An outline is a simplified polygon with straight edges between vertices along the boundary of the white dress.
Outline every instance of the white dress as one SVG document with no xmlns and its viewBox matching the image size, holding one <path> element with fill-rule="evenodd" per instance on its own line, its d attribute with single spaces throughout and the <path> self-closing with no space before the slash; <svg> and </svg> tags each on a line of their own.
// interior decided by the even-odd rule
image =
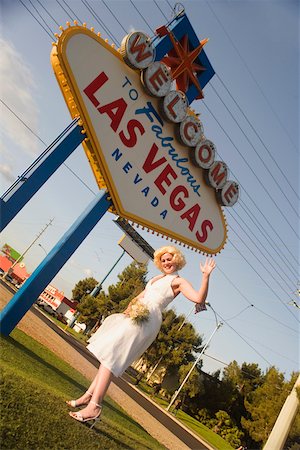
<svg viewBox="0 0 300 450">
<path fill-rule="evenodd" d="M 95 355 L 98 360 L 116 376 L 120 376 L 130 365 L 142 355 L 155 339 L 159 332 L 162 321 L 162 311 L 174 298 L 174 294 L 171 285 L 173 279 L 178 276 L 177 272 L 172 274 L 165 275 L 152 283 L 153 279 L 148 282 L 145 288 L 144 296 L 140 301 L 147 305 L 150 313 L 148 320 L 140 324 L 136 324 L 133 320 L 122 313 L 113 314 L 106 318 L 103 323 L 89 340 L 88 350 Z"/>
</svg>

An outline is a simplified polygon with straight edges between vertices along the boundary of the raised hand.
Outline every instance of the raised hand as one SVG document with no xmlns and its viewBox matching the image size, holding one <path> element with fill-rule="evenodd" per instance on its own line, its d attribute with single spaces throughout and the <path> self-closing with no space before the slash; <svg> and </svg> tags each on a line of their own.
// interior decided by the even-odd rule
<svg viewBox="0 0 300 450">
<path fill-rule="evenodd" d="M 200 268 L 202 273 L 208 275 L 210 275 L 212 271 L 213 271 L 216 266 L 215 260 L 212 258 L 206 258 L 205 262 L 203 265 L 200 261 Z"/>
</svg>

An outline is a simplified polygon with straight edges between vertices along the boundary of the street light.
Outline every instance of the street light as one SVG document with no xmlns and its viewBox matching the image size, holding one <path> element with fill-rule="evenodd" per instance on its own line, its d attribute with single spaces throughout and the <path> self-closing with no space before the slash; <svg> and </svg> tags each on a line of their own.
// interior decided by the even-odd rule
<svg viewBox="0 0 300 450">
<path fill-rule="evenodd" d="M 157 367 L 158 367 L 164 356 L 165 355 L 162 355 L 154 366 L 150 373 L 149 374 L 146 379 L 146 381 L 149 381 L 151 377 L 155 371 Z M 194 305 L 191 310 L 188 314 L 184 319 L 180 325 L 177 331 L 180 331 L 184 325 L 187 321 L 188 317 L 191 315 L 194 310 Z M 169 345 L 169 350 L 173 349 L 172 348 L 172 344 L 170 347 Z"/>
<path fill-rule="evenodd" d="M 46 257 L 48 254 L 46 250 L 43 246 L 41 246 L 43 245 L 39 243 L 38 246 L 42 248 L 42 249 L 45 253 Z"/>
<path fill-rule="evenodd" d="M 217 316 L 215 311 L 209 302 L 206 302 L 206 306 L 207 304 L 212 310 L 214 314 L 216 322 L 216 326 L 213 332 L 206 343 L 201 352 L 198 356 L 185 378 L 178 389 L 179 390 L 176 390 L 167 408 L 168 412 L 170 408 L 176 399 L 182 389 L 184 385 L 187 381 L 192 372 L 204 353 L 214 335 L 223 324 L 222 322 L 218 322 Z"/>
<path fill-rule="evenodd" d="M 187 320 L 189 317 L 194 311 L 194 305 L 193 305 L 191 310 L 190 311 L 187 316 L 186 315 L 180 326 L 178 329 L 178 331 L 180 331 L 184 325 L 187 321 Z"/>
<path fill-rule="evenodd" d="M 195 311 L 195 305 L 193 305 L 192 308 L 189 313 L 185 317 L 182 322 L 179 326 L 177 331 L 180 331 L 187 322 L 187 320 L 191 314 Z M 162 355 L 154 366 L 150 373 L 149 374 L 146 379 L 146 381 L 149 381 L 151 377 L 162 360 L 164 356 L 165 355 Z M 172 348 L 172 344 L 170 347 L 169 345 L 169 350 L 173 349 Z M 208 304 L 208 302 L 205 302 L 205 304 Z M 205 308 L 201 309 L 203 310 L 207 309 Z"/>
</svg>

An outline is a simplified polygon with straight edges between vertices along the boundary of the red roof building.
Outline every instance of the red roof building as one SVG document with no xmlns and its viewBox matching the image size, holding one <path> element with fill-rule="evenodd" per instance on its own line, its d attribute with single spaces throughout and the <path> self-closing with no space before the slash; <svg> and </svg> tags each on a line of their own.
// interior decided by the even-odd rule
<svg viewBox="0 0 300 450">
<path fill-rule="evenodd" d="M 65 297 L 64 293 L 60 291 L 55 287 L 52 285 L 48 285 L 42 293 L 40 294 L 39 299 L 45 302 L 51 306 L 54 310 L 58 310 L 58 308 L 66 310 L 71 309 L 72 311 L 75 310 L 78 303 L 68 299 L 69 298 Z"/>
<path fill-rule="evenodd" d="M 9 274 L 15 283 L 16 284 L 22 284 L 30 275 L 27 271 L 24 263 L 22 262 L 17 263 L 13 268 L 11 272 L 10 271 L 11 267 L 14 263 L 5 256 L 4 255 L 0 255 L 0 268 L 4 273 L 9 271 Z"/>
<path fill-rule="evenodd" d="M 70 310 L 73 315 L 75 313 L 78 302 L 75 302 L 65 297 L 64 292 L 60 291 L 54 286 L 49 284 L 40 295 L 38 299 L 42 300 L 49 305 L 55 310 L 64 314 L 66 311 Z M 18 285 L 23 284 L 30 276 L 26 269 L 24 262 L 18 262 L 11 270 L 11 267 L 14 263 L 5 255 L 0 255 L 0 268 L 3 273 L 9 272 L 9 275 L 13 281 L 13 284 Z"/>
</svg>

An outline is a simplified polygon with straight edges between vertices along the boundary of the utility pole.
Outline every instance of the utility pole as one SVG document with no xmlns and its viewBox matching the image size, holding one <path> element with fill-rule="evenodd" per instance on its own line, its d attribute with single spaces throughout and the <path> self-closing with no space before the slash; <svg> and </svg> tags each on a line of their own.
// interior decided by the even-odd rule
<svg viewBox="0 0 300 450">
<path fill-rule="evenodd" d="M 55 220 L 53 219 L 55 218 L 51 219 L 50 220 L 40 232 L 37 236 L 30 244 L 26 249 L 12 265 L 8 270 L 8 271 L 3 274 L 2 279 L 5 280 L 6 276 L 11 273 L 18 262 L 23 259 L 24 256 L 35 243 L 46 230 L 48 227 L 49 226 L 53 224 L 51 223 Z"/>
<path fill-rule="evenodd" d="M 170 408 L 176 399 L 184 385 L 190 376 L 192 372 L 204 353 L 214 335 L 222 325 L 222 323 L 217 323 L 217 324 L 213 332 L 206 343 L 201 352 L 197 358 L 180 386 L 173 396 L 167 408 L 167 410 L 168 412 Z"/>
</svg>

